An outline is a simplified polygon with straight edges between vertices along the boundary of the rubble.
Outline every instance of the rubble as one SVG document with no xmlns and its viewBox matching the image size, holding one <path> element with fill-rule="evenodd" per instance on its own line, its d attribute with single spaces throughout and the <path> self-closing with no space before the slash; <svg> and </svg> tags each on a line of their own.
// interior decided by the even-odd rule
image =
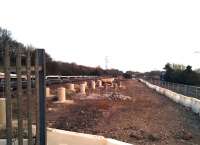
<svg viewBox="0 0 200 145">
<path fill-rule="evenodd" d="M 131 100 L 132 98 L 128 96 L 126 96 L 120 93 L 116 92 L 112 93 L 108 96 L 109 101 L 110 100 L 118 101 L 121 100 L 126 101 L 124 100 L 128 101 L 126 100 Z"/>
</svg>

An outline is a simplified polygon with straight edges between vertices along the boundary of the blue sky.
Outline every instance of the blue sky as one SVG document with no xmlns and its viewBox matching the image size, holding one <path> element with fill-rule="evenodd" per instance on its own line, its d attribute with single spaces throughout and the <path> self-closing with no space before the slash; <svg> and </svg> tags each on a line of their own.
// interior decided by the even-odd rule
<svg viewBox="0 0 200 145">
<path fill-rule="evenodd" d="M 0 0 L 1 5 L 0 14 L 0 26 L 9 29 L 12 33 L 15 39 L 27 45 L 31 44 L 36 47 L 45 49 L 54 59 L 69 62 L 75 62 L 79 64 L 90 66 L 105 66 L 105 56 L 108 56 L 108 68 L 117 68 L 122 70 L 147 71 L 155 69 L 162 69 L 167 62 L 184 64 L 185 65 L 189 64 L 196 68 L 200 68 L 200 53 L 194 53 L 200 51 L 200 1 L 196 0 L 170 0 L 166 1 L 162 0 L 103 0 L 99 1 L 95 0 L 8 0 Z"/>
</svg>

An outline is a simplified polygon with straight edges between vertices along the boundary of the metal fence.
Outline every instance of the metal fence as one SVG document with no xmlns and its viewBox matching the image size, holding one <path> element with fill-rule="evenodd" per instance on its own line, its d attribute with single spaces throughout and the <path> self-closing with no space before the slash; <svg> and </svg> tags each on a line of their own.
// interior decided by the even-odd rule
<svg viewBox="0 0 200 145">
<path fill-rule="evenodd" d="M 155 85 L 171 90 L 178 93 L 182 94 L 186 96 L 194 97 L 195 98 L 200 99 L 200 87 L 188 85 L 175 83 L 163 81 L 151 79 L 148 79 L 149 82 Z"/>
<path fill-rule="evenodd" d="M 16 48 L 16 57 L 15 62 L 16 60 L 15 66 L 11 66 L 10 60 L 11 60 L 10 56 L 11 50 L 8 44 L 4 49 L 4 56 L 3 54 L 4 60 L 4 87 L 3 89 L 4 93 L 3 97 L 5 97 L 6 101 L 6 129 L 7 145 L 12 145 L 14 140 L 13 129 L 13 116 L 16 115 L 17 125 L 17 137 L 18 145 L 23 145 L 24 135 L 24 129 L 27 133 L 28 145 L 46 145 L 46 132 L 45 109 L 45 52 L 43 49 L 37 49 L 33 51 L 29 49 L 25 52 L 22 53 L 22 48 Z M 12 67 L 12 74 L 15 67 L 16 72 L 16 90 L 13 90 L 11 86 L 11 67 Z M 26 61 L 25 66 L 22 66 L 22 54 L 25 54 Z M 26 75 L 26 86 L 24 90 L 23 83 L 22 76 Z M 13 102 L 14 98 L 16 101 L 16 112 L 13 112 Z M 23 107 L 23 101 L 26 100 L 27 107 L 25 113 Z M 36 135 L 33 134 L 33 125 L 37 126 L 36 127 Z M 31 58 L 34 58 L 34 66 L 32 66 Z M 25 128 L 24 120 L 27 124 Z M 25 67 L 25 72 L 24 70 Z M 33 83 L 34 80 L 34 85 Z"/>
</svg>

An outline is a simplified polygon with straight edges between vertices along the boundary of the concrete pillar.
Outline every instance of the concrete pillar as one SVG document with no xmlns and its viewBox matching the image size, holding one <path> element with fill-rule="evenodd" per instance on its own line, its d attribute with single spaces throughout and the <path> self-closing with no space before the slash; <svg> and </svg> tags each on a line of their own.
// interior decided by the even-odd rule
<svg viewBox="0 0 200 145">
<path fill-rule="evenodd" d="M 84 84 L 80 84 L 80 93 L 82 94 L 86 94 L 85 89 L 85 82 Z"/>
<path fill-rule="evenodd" d="M 105 88 L 107 91 L 108 87 L 108 84 L 106 82 L 105 84 Z"/>
<path fill-rule="evenodd" d="M 71 91 L 75 91 L 75 89 L 74 84 L 70 83 L 69 86 L 69 90 Z"/>
<path fill-rule="evenodd" d="M 91 84 L 91 86 L 94 91 L 96 87 L 96 85 L 95 81 L 93 81 L 92 79 Z"/>
<path fill-rule="evenodd" d="M 121 88 L 122 87 L 122 83 L 120 81 L 119 83 L 119 87 Z"/>
<path fill-rule="evenodd" d="M 58 100 L 59 102 L 63 102 L 66 101 L 66 92 L 64 87 L 61 87 L 57 89 L 57 94 Z"/>
<path fill-rule="evenodd" d="M 6 127 L 6 99 L 4 98 L 0 98 L 0 127 L 1 129 L 5 129 Z"/>
<path fill-rule="evenodd" d="M 111 87 L 114 87 L 113 81 L 111 84 Z"/>
<path fill-rule="evenodd" d="M 46 87 L 46 97 L 50 97 L 51 96 L 50 92 L 50 88 L 48 87 Z"/>
<path fill-rule="evenodd" d="M 85 83 L 85 87 L 87 87 L 88 84 L 85 80 L 84 85 Z"/>
<path fill-rule="evenodd" d="M 99 80 L 96 82 L 98 83 L 98 87 L 102 87 L 102 82 L 103 81 Z"/>
<path fill-rule="evenodd" d="M 114 88 L 117 89 L 118 88 L 118 84 L 116 83 L 114 83 Z"/>
</svg>

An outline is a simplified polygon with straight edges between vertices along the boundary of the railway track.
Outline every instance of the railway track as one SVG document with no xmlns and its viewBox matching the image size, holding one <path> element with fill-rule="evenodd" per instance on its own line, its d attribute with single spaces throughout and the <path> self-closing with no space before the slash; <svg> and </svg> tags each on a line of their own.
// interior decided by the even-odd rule
<svg viewBox="0 0 200 145">
<path fill-rule="evenodd" d="M 57 84 L 72 83 L 76 83 L 86 81 L 99 79 L 101 77 L 93 76 L 46 76 L 46 85 L 48 86 Z M 11 87 L 11 90 L 16 90 L 17 88 L 17 76 L 12 74 L 11 77 L 10 83 Z M 5 86 L 4 73 L 3 76 L 1 72 L 0 79 L 0 92 L 3 92 L 5 88 Z M 28 82 L 25 76 L 22 76 L 22 88 L 25 89 L 27 88 L 27 84 Z M 35 81 L 34 77 L 32 77 L 32 80 L 31 83 L 33 89 L 35 86 Z"/>
</svg>

